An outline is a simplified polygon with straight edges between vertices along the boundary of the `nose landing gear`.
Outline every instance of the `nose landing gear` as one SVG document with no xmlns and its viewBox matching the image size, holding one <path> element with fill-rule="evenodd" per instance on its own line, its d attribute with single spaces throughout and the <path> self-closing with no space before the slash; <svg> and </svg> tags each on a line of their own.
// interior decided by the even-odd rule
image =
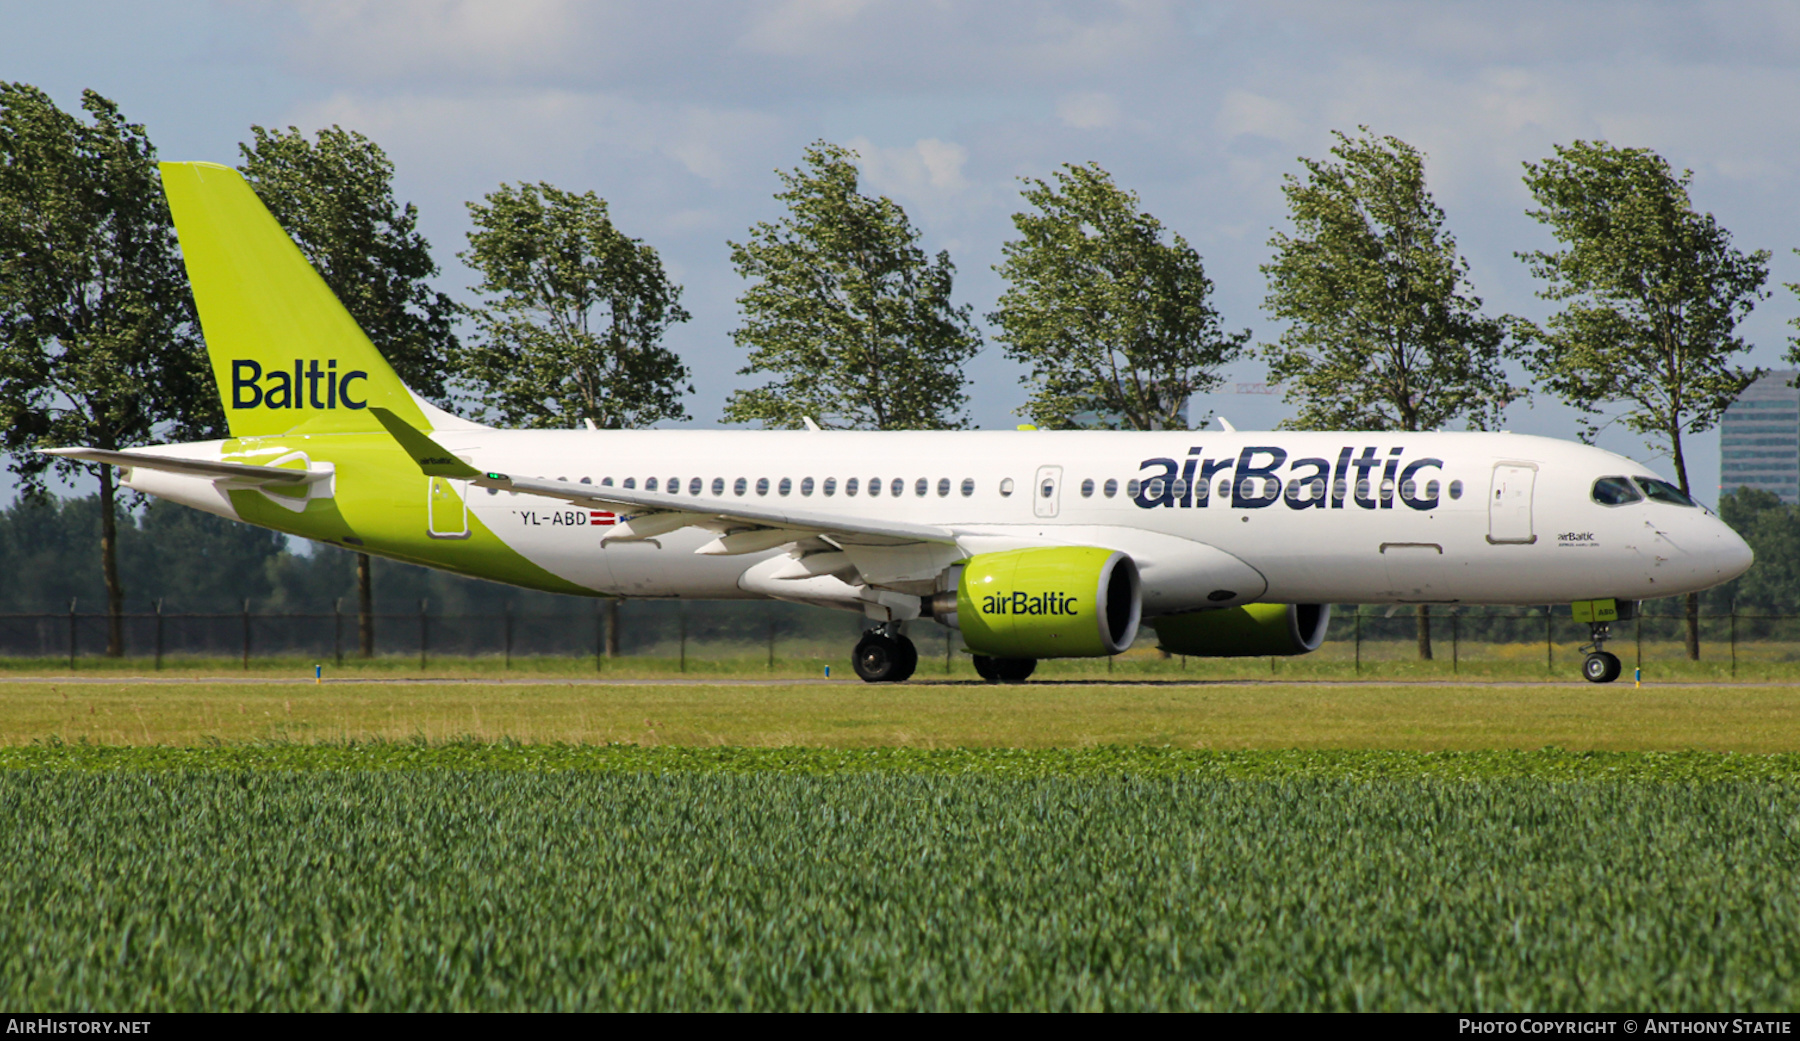
<svg viewBox="0 0 1800 1041">
<path fill-rule="evenodd" d="M 896 630 L 890 633 L 888 627 L 866 630 L 853 652 L 853 667 L 858 676 L 868 682 L 900 682 L 909 678 L 916 670 L 918 659 L 917 650 L 911 641 Z"/>
<path fill-rule="evenodd" d="M 1583 665 L 1583 675 L 1586 680 L 1595 683 L 1609 683 L 1615 681 L 1622 673 L 1622 663 L 1616 655 L 1603 650 L 1604 643 L 1610 636 L 1610 624 L 1603 622 L 1591 622 L 1590 627 L 1591 643 L 1580 649 L 1589 651 Z"/>
</svg>

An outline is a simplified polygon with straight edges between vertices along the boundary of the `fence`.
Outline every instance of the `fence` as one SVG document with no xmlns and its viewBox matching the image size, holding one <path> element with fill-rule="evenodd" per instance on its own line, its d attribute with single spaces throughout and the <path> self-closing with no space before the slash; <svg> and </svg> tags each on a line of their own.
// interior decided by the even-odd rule
<svg viewBox="0 0 1800 1041">
<path fill-rule="evenodd" d="M 710 659 L 844 659 L 864 623 L 860 616 L 783 604 L 689 604 L 665 601 L 629 601 L 617 605 L 618 632 L 610 641 L 605 603 L 573 602 L 570 610 L 553 614 L 437 614 L 424 602 L 416 611 L 374 615 L 375 657 L 427 668 L 434 659 L 492 659 L 509 667 L 516 658 L 592 658 L 597 670 L 612 656 L 686 663 Z M 303 658 L 340 664 L 359 655 L 358 617 L 352 610 L 323 613 L 261 613 L 247 608 L 233 613 L 138 612 L 123 616 L 124 656 L 161 665 L 165 658 L 242 659 Z M 1492 663 L 1518 667 L 1540 663 L 1546 672 L 1575 669 L 1590 631 L 1562 609 L 1434 608 L 1428 620 L 1432 659 L 1452 672 Z M 1415 607 L 1335 607 L 1325 644 L 1307 660 L 1361 667 L 1420 660 L 1422 649 Z M 71 667 L 106 654 L 109 617 L 72 608 L 66 612 L 0 615 L 0 658 L 63 660 Z M 1704 612 L 1698 619 L 1701 659 L 1719 663 L 1800 661 L 1800 615 Z M 1627 663 L 1685 661 L 1686 620 L 1673 603 L 1614 626 L 1610 648 Z M 909 631 L 925 657 L 959 650 L 961 641 L 931 622 L 912 622 Z M 1133 653 L 1152 654 L 1156 635 L 1146 626 Z"/>
</svg>

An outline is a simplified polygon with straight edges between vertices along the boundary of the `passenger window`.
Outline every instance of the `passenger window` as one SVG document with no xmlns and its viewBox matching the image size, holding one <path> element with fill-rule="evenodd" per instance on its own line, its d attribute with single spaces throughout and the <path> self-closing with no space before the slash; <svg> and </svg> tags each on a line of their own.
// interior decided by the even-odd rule
<svg viewBox="0 0 1800 1041">
<path fill-rule="evenodd" d="M 628 477 L 623 480 L 623 487 L 626 489 L 636 489 L 636 479 L 633 477 Z"/>
<path fill-rule="evenodd" d="M 1000 494 L 1004 497 L 1008 497 L 1013 493 L 1015 486 L 1013 479 L 1009 478 L 1005 478 L 1000 482 L 999 489 Z"/>
<path fill-rule="evenodd" d="M 1642 501 L 1643 495 L 1623 476 L 1602 477 L 1595 481 L 1591 493 L 1592 501 L 1604 506 L 1619 506 Z"/>
<path fill-rule="evenodd" d="M 580 478 L 578 483 L 585 484 L 594 484 L 590 476 L 584 476 Z M 604 481 L 601 483 L 610 483 Z"/>
<path fill-rule="evenodd" d="M 837 484 L 836 478 L 829 477 L 823 480 L 822 490 L 823 494 L 828 497 L 835 495 Z"/>
<path fill-rule="evenodd" d="M 1092 498 L 1096 487 L 1095 481 L 1090 478 L 1084 479 L 1080 487 L 1081 494 L 1083 498 Z"/>
<path fill-rule="evenodd" d="M 1103 487 L 1103 493 L 1105 497 L 1110 498 L 1115 497 L 1118 490 L 1118 483 L 1116 479 L 1107 479 Z"/>
<path fill-rule="evenodd" d="M 857 478 L 851 478 L 846 481 L 844 490 L 847 496 L 853 496 L 858 493 L 859 481 Z"/>
<path fill-rule="evenodd" d="M 947 478 L 940 478 L 937 484 L 937 495 L 940 497 L 947 497 L 951 489 L 951 481 Z"/>
<path fill-rule="evenodd" d="M 701 478 L 695 477 L 689 479 L 688 486 L 688 494 L 691 496 L 698 496 L 702 493 L 703 487 L 703 482 Z"/>
<path fill-rule="evenodd" d="M 734 480 L 733 489 L 734 495 L 739 496 L 743 496 L 747 490 L 747 480 L 743 477 L 739 477 Z"/>
<path fill-rule="evenodd" d="M 1674 485 L 1656 478 L 1637 475 L 1634 479 L 1649 500 L 1681 506 L 1692 507 L 1696 505 L 1690 498 Z"/>
<path fill-rule="evenodd" d="M 658 490 L 658 479 L 654 477 L 648 477 L 645 483 L 645 490 L 653 492 Z"/>
<path fill-rule="evenodd" d="M 770 481 L 765 477 L 757 479 L 756 486 L 756 493 L 760 496 L 767 496 L 770 486 Z"/>
<path fill-rule="evenodd" d="M 869 496 L 876 497 L 880 495 L 882 490 L 882 479 L 878 478 L 871 478 L 869 481 Z"/>
<path fill-rule="evenodd" d="M 1188 493 L 1188 484 L 1185 478 L 1177 478 L 1173 480 L 1171 491 L 1173 496 L 1178 499 L 1186 497 Z"/>
<path fill-rule="evenodd" d="M 600 485 L 610 487 L 614 485 L 613 479 L 610 476 L 602 478 Z"/>
<path fill-rule="evenodd" d="M 1463 493 L 1463 484 L 1459 479 L 1451 481 L 1448 487 L 1449 495 L 1452 500 L 1456 500 L 1460 499 Z"/>
<path fill-rule="evenodd" d="M 1126 494 L 1130 497 L 1134 499 L 1138 497 L 1141 487 L 1141 482 L 1136 479 L 1132 479 L 1127 482 L 1126 489 Z"/>
<path fill-rule="evenodd" d="M 792 487 L 792 482 L 790 478 L 783 477 L 780 481 L 777 488 L 778 494 L 785 497 L 791 493 Z"/>
<path fill-rule="evenodd" d="M 968 497 L 972 496 L 975 490 L 975 481 L 971 478 L 964 478 L 961 483 L 960 492 L 963 497 Z"/>
<path fill-rule="evenodd" d="M 929 488 L 929 480 L 925 478 L 918 478 L 915 482 L 915 495 L 920 497 L 927 496 Z M 903 482 L 899 479 L 895 479 L 893 492 L 897 497 L 903 489 Z"/>
<path fill-rule="evenodd" d="M 813 493 L 814 487 L 814 479 L 810 476 L 803 479 L 801 483 L 801 494 L 804 496 L 809 496 Z"/>
<path fill-rule="evenodd" d="M 711 491 L 714 496 L 718 496 L 724 494 L 725 484 L 724 479 L 716 476 L 711 483 Z"/>
</svg>

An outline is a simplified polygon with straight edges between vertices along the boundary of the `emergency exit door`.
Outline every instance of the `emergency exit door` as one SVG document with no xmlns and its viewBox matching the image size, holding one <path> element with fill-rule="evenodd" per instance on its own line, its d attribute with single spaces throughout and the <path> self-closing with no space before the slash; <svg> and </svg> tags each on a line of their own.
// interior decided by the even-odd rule
<svg viewBox="0 0 1800 1041">
<path fill-rule="evenodd" d="M 1034 516 L 1041 518 L 1053 518 L 1057 516 L 1062 470 L 1061 466 L 1045 466 L 1038 468 L 1033 488 Z"/>
<path fill-rule="evenodd" d="M 1530 544 L 1536 541 L 1533 525 L 1532 506 L 1536 467 L 1530 464 L 1502 463 L 1494 466 L 1488 503 L 1490 526 L 1488 541 L 1494 544 Z"/>
<path fill-rule="evenodd" d="M 428 477 L 427 500 L 428 535 L 433 538 L 460 539 L 469 537 L 468 512 L 466 497 L 467 481 L 432 476 Z"/>
</svg>

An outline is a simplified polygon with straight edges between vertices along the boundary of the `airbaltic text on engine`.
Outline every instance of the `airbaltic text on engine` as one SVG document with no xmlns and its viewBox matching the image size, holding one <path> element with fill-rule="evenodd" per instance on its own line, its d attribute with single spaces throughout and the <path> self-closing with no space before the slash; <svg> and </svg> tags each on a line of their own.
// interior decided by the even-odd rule
<svg viewBox="0 0 1800 1041">
<path fill-rule="evenodd" d="M 1140 462 L 1140 470 L 1161 470 L 1139 479 L 1132 499 L 1139 508 L 1173 507 L 1186 508 L 1208 506 L 1215 474 L 1230 470 L 1229 487 L 1218 488 L 1220 498 L 1229 493 L 1231 508 L 1256 509 L 1283 503 L 1290 509 L 1344 509 L 1348 503 L 1363 509 L 1392 509 L 1397 500 L 1413 510 L 1427 511 L 1439 507 L 1440 482 L 1425 471 L 1441 471 L 1444 460 L 1428 457 L 1404 460 L 1402 447 L 1389 448 L 1384 458 L 1377 447 L 1343 447 L 1334 461 L 1319 456 L 1289 460 L 1287 450 L 1274 446 L 1251 446 L 1224 458 L 1204 458 L 1200 447 L 1190 448 L 1187 459 L 1153 458 Z M 1277 474 L 1286 466 L 1285 479 Z"/>
<path fill-rule="evenodd" d="M 982 613 L 993 615 L 1061 615 L 1074 616 L 1078 614 L 1076 598 L 1049 591 L 1040 595 L 1030 595 L 1020 590 L 1010 594 L 984 595 Z"/>
</svg>

